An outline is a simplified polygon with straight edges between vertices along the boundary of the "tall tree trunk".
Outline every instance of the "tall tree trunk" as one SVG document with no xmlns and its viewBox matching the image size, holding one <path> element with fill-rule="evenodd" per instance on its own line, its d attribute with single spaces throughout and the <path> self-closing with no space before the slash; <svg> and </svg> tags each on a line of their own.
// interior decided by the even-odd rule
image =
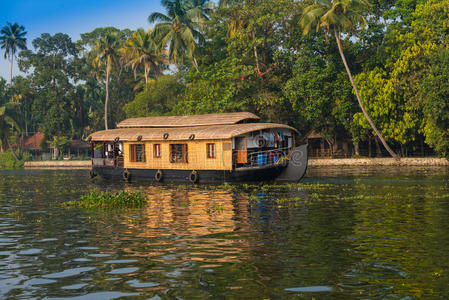
<svg viewBox="0 0 449 300">
<path fill-rule="evenodd" d="M 108 63 L 106 73 L 106 79 L 105 86 L 106 90 L 105 107 L 105 116 L 104 114 L 105 122 L 105 129 L 108 130 L 108 111 L 109 93 L 109 71 L 110 67 L 109 64 L 109 60 Z"/>
<path fill-rule="evenodd" d="M 421 157 L 424 157 L 424 139 L 421 135 L 420 141 L 421 155 Z"/>
<path fill-rule="evenodd" d="M 10 72 L 10 87 L 12 90 L 12 80 L 13 64 L 14 56 L 12 53 L 11 57 L 11 61 Z M 11 93 L 11 97 L 12 99 L 12 95 Z"/>
<path fill-rule="evenodd" d="M 13 156 L 16 161 L 20 161 L 19 160 L 10 143 L 8 138 L 7 137 L 5 138 L 8 146 Z"/>
<path fill-rule="evenodd" d="M 360 98 L 359 93 L 351 74 L 350 70 L 346 61 L 341 42 L 339 35 L 336 29 L 334 27 L 334 33 L 337 43 L 340 55 L 344 64 L 346 70 L 351 83 L 355 92 L 358 103 L 364 115 L 374 131 L 381 141 L 384 146 L 392 157 L 396 159 L 400 159 L 398 155 L 389 147 L 382 135 L 373 122 L 364 108 Z"/>
<path fill-rule="evenodd" d="M 326 137 L 326 142 L 328 143 L 329 147 L 330 153 L 329 153 L 331 158 L 333 158 L 334 151 L 333 147 L 334 147 L 333 143 L 328 139 Z"/>
<path fill-rule="evenodd" d="M 371 136 L 368 136 L 368 157 L 372 157 L 372 149 Z"/>
<path fill-rule="evenodd" d="M 82 139 L 83 139 L 84 132 L 85 126 L 85 119 L 84 106 L 81 102 L 80 109 L 81 128 L 79 134 L 80 134 L 79 138 Z"/>
<path fill-rule="evenodd" d="M 258 74 L 262 73 L 260 71 L 259 56 L 258 58 L 257 46 L 254 44 L 253 48 L 256 62 L 256 69 Z M 256 33 L 252 32 L 253 40 L 255 39 L 255 34 Z"/>
<path fill-rule="evenodd" d="M 55 147 L 53 150 L 53 160 L 57 160 L 59 156 L 59 148 Z"/>
<path fill-rule="evenodd" d="M 25 118 L 25 136 L 28 136 L 28 124 L 26 114 L 26 110 L 24 114 Z"/>
<path fill-rule="evenodd" d="M 144 70 L 145 80 L 145 90 L 147 87 L 148 83 L 148 79 L 149 67 L 147 66 L 146 65 Z"/>
<path fill-rule="evenodd" d="M 375 137 L 374 140 L 375 140 L 376 148 L 376 156 L 378 157 L 382 157 L 382 154 L 381 149 L 379 144 L 379 140 L 378 137 Z"/>
<path fill-rule="evenodd" d="M 355 155 L 358 156 L 360 156 L 359 147 L 359 141 L 355 141 L 357 142 L 353 142 L 354 146 Z"/>
</svg>

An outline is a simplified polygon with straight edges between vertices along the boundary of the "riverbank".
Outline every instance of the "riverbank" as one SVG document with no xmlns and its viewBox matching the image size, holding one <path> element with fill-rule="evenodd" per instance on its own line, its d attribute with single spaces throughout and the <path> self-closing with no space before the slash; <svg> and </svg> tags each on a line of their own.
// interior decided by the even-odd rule
<svg viewBox="0 0 449 300">
<path fill-rule="evenodd" d="M 399 160 L 392 158 L 355 158 L 333 159 L 309 159 L 309 166 L 449 166 L 449 161 L 443 158 L 430 157 L 422 158 L 402 158 Z"/>
<path fill-rule="evenodd" d="M 92 166 L 90 165 L 92 164 L 90 160 L 70 161 L 63 161 L 56 160 L 52 161 L 29 161 L 25 162 L 24 167 L 26 169 L 51 169 L 55 168 L 60 169 L 88 169 Z"/>
<path fill-rule="evenodd" d="M 449 161 L 443 158 L 427 157 L 429 158 L 401 158 L 399 161 L 392 158 L 356 158 L 334 159 L 309 159 L 309 166 L 387 166 L 449 166 Z M 29 169 L 43 169 L 50 168 L 73 169 L 89 169 L 91 166 L 91 160 L 85 160 L 83 161 L 31 161 L 25 162 L 24 168 Z"/>
</svg>

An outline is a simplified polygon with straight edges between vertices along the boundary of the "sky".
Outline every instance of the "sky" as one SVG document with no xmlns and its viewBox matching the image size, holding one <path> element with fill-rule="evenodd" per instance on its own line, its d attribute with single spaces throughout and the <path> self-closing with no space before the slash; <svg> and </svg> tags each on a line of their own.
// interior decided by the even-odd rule
<svg viewBox="0 0 449 300">
<path fill-rule="evenodd" d="M 134 30 L 138 28 L 142 28 L 146 29 L 151 27 L 146 18 L 154 11 L 165 12 L 159 0 L 74 0 L 12 0 L 14 1 L 1 0 L 0 17 L 0 27 L 5 26 L 7 22 L 16 23 L 25 27 L 28 48 L 32 49 L 32 40 L 44 33 L 54 34 L 59 32 L 68 34 L 74 42 L 80 38 L 80 33 L 85 33 L 93 30 L 98 27 L 106 27 L 111 26 L 121 29 L 128 28 Z M 0 50 L 0 75 L 9 81 L 10 67 L 10 62 L 4 58 L 4 51 Z M 19 71 L 16 64 L 14 64 L 13 76 L 19 74 Z"/>
</svg>

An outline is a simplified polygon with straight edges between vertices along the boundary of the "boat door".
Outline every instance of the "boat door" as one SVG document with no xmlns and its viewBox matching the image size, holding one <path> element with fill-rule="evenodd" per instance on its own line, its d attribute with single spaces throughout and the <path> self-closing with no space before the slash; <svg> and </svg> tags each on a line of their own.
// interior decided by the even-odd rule
<svg viewBox="0 0 449 300">
<path fill-rule="evenodd" d="M 236 137 L 235 140 L 235 145 L 237 154 L 236 161 L 237 164 L 246 164 L 248 159 L 247 154 L 247 138 L 245 137 Z"/>
</svg>

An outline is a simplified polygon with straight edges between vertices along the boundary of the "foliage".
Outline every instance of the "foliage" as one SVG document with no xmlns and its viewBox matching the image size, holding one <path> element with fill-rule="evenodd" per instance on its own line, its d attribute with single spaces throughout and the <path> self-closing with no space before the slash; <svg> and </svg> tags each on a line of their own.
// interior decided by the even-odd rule
<svg viewBox="0 0 449 300">
<path fill-rule="evenodd" d="M 198 66 L 194 57 L 197 46 L 204 43 L 204 37 L 200 31 L 207 17 L 208 8 L 213 4 L 201 1 L 165 0 L 161 2 L 167 11 L 167 15 L 156 12 L 153 13 L 147 18 L 150 23 L 158 22 L 155 27 L 153 33 L 155 41 L 159 44 L 161 48 L 165 48 L 168 44 L 168 57 L 171 62 L 178 65 L 183 63 L 186 57 L 191 58 L 198 72 Z"/>
<path fill-rule="evenodd" d="M 11 152 L 2 152 L 4 153 L 0 153 L 0 169 L 19 169 L 23 168 L 25 162 L 29 160 L 30 156 L 28 154 L 24 153 L 22 154 L 20 159 L 16 160 Z"/>
<path fill-rule="evenodd" d="M 442 156 L 449 160 L 449 101 L 449 49 L 445 49 L 433 57 L 434 64 L 432 66 L 429 73 L 421 85 L 421 91 L 425 96 L 423 106 L 424 115 L 426 120 L 424 128 L 424 134 L 426 138 L 426 142 L 430 145 Z"/>
<path fill-rule="evenodd" d="M 45 135 L 49 137 L 55 135 L 67 135 L 76 130 L 70 121 L 73 116 L 70 112 L 71 106 L 69 94 L 73 87 L 71 81 L 74 76 L 74 72 L 72 64 L 77 54 L 77 49 L 69 36 L 65 34 L 59 33 L 52 35 L 45 33 L 33 40 L 33 45 L 36 51 L 26 50 L 21 52 L 19 58 L 19 67 L 23 72 L 32 71 L 31 83 L 36 92 L 36 96 L 32 106 L 32 114 L 42 129 Z"/>
<path fill-rule="evenodd" d="M 291 104 L 298 117 L 298 125 L 309 130 L 313 129 L 323 135 L 330 143 L 337 133 L 339 127 L 350 126 L 347 120 L 355 109 L 355 102 L 352 95 L 351 88 L 346 76 L 340 68 L 332 62 L 327 64 L 323 59 L 311 58 L 304 56 L 297 60 L 292 76 L 285 84 L 283 93 Z"/>
<path fill-rule="evenodd" d="M 359 26 L 366 26 L 366 20 L 364 16 L 370 3 L 366 0 L 345 0 L 337 1 L 329 0 L 327 1 L 316 1 L 312 4 L 305 7 L 302 13 L 300 24 L 303 29 L 303 35 L 309 34 L 313 27 L 316 27 L 316 31 L 323 30 L 325 35 L 326 41 L 328 41 L 328 36 L 333 34 L 337 43 L 339 52 L 355 94 L 359 105 L 366 120 L 391 156 L 397 158 L 397 155 L 394 153 L 386 142 L 382 134 L 377 128 L 367 112 L 362 102 L 356 83 L 355 83 L 345 57 L 340 36 L 341 32 L 345 32 L 349 33 Z"/>
<path fill-rule="evenodd" d="M 386 35 L 386 46 L 384 50 L 388 57 L 382 67 L 376 67 L 369 71 L 361 73 L 356 77 L 356 81 L 360 88 L 362 100 L 376 123 L 380 125 L 383 133 L 387 139 L 403 144 L 412 143 L 422 134 L 426 137 L 426 142 L 443 155 L 445 152 L 441 147 L 444 143 L 444 136 L 434 127 L 434 119 L 427 111 L 430 97 L 433 104 L 436 100 L 435 93 L 431 92 L 432 88 L 427 74 L 432 67 L 435 71 L 441 60 L 435 58 L 435 53 L 443 51 L 441 45 L 447 41 L 447 29 L 449 25 L 442 21 L 446 17 L 449 10 L 449 1 L 429 1 L 424 4 L 415 5 L 417 9 L 411 14 L 410 31 L 401 33 L 395 28 Z M 364 129 L 369 128 L 359 114 L 355 114 L 354 119 L 356 124 Z M 427 78 L 427 88 L 421 88 L 422 82 Z M 435 147 L 439 143 L 440 147 Z"/>
<path fill-rule="evenodd" d="M 61 150 L 68 144 L 70 143 L 70 141 L 67 137 L 61 136 L 54 136 L 52 141 L 49 142 L 50 145 L 54 148 Z"/>
<path fill-rule="evenodd" d="M 132 102 L 126 104 L 123 108 L 126 113 L 127 117 L 139 117 L 150 116 L 165 115 L 171 113 L 184 89 L 184 85 L 180 83 L 176 77 L 169 75 L 164 75 L 157 80 L 150 82 L 146 89 L 137 94 Z"/>
<path fill-rule="evenodd" d="M 15 129 L 20 132 L 21 128 L 16 120 L 18 120 L 17 107 L 18 105 L 15 103 L 7 103 L 0 107 L 0 134 L 1 150 L 3 151 L 10 150 L 12 155 L 17 162 L 19 159 L 15 153 L 11 145 L 10 140 L 11 133 L 13 129 Z"/>
<path fill-rule="evenodd" d="M 102 192 L 98 190 L 94 190 L 89 193 L 81 196 L 80 201 L 69 201 L 64 203 L 64 206 L 71 208 L 75 207 L 87 209 L 95 209 L 102 208 L 106 209 L 119 208 L 139 208 L 144 206 L 147 202 L 147 198 L 140 192 L 132 192 L 120 191 L 115 193 L 109 192 Z"/>
<path fill-rule="evenodd" d="M 167 64 L 162 53 L 153 40 L 149 29 L 146 33 L 141 27 L 137 31 L 133 32 L 132 36 L 128 38 L 124 46 L 120 49 L 122 58 L 126 62 L 125 67 L 131 67 L 134 73 L 134 77 L 136 80 L 138 68 L 143 67 L 144 71 L 145 85 L 148 84 L 149 71 L 153 71 L 155 76 L 160 76 L 162 70 L 165 64 Z"/>
</svg>

